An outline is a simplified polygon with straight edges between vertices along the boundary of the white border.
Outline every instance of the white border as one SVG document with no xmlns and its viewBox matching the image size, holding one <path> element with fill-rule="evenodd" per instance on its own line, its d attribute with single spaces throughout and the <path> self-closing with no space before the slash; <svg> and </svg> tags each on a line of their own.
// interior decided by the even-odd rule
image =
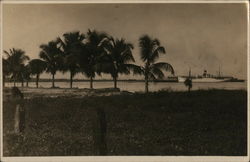
<svg viewBox="0 0 250 162">
<path fill-rule="evenodd" d="M 3 110 L 2 111 L 3 103 L 3 95 L 2 97 L 3 90 L 2 83 L 3 79 L 2 72 L 2 59 L 3 43 L 3 24 L 2 26 L 3 22 L 3 7 L 1 1 L 0 4 L 0 25 L 1 23 L 0 28 L 0 55 L 1 55 L 0 64 L 1 67 L 0 68 L 1 69 L 0 74 L 1 81 L 0 82 L 1 83 L 0 86 L 0 99 L 1 97 L 0 102 L 1 102 L 0 105 L 0 114 L 1 124 L 0 124 L 1 126 L 0 131 L 1 129 L 0 134 L 0 162 L 3 155 L 3 116 L 2 118 Z"/>
<path fill-rule="evenodd" d="M 214 156 L 198 156 L 200 157 L 194 156 L 78 156 L 80 157 L 73 156 L 61 157 L 63 156 L 58 157 L 54 156 L 56 157 L 10 157 L 2 158 L 3 162 L 28 162 L 26 161 L 34 162 L 32 161 L 39 162 L 61 162 L 65 161 L 80 162 L 84 161 L 85 162 L 118 162 L 116 161 L 123 162 L 176 162 L 174 161 L 183 162 L 205 162 L 209 161 L 214 162 L 248 162 L 248 158 L 246 157 L 242 157 L 226 156 L 222 157 Z"/>
<path fill-rule="evenodd" d="M 247 29 L 248 27 L 247 32 L 247 76 L 248 74 L 247 80 L 248 78 L 247 83 L 248 83 L 247 86 L 248 86 L 247 91 L 248 89 L 247 94 L 248 99 L 247 102 L 248 110 L 247 119 L 248 121 L 247 126 L 248 132 L 247 130 L 248 134 L 248 136 L 247 143 L 248 141 L 247 150 L 249 160 L 250 162 L 250 140 L 249 142 L 250 138 L 250 132 L 249 128 L 250 122 L 249 120 L 250 112 L 249 106 L 250 108 L 250 101 L 249 103 L 250 97 L 250 86 L 249 88 L 250 84 L 250 69 L 249 71 L 250 65 L 249 66 L 250 62 L 250 58 L 249 56 L 250 50 L 250 40 L 249 42 L 250 36 L 249 27 L 250 21 L 249 23 L 250 18 L 249 18 L 250 16 L 249 3 L 248 1 L 247 8 L 248 15 L 247 18 L 247 23 L 248 21 L 247 26 L 248 24 Z"/>
<path fill-rule="evenodd" d="M 230 0 L 225 1 L 219 0 L 206 0 L 208 1 L 194 0 L 189 1 L 181 0 L 154 0 L 156 1 L 148 0 L 93 0 L 95 1 L 87 0 L 73 0 L 75 1 L 59 0 L 53 1 L 47 0 L 41 1 L 43 0 L 36 0 L 38 1 L 30 0 L 23 1 L 11 0 L 0 0 L 0 12 L 1 17 L 0 22 L 1 23 L 0 30 L 1 43 L 0 46 L 1 52 L 3 49 L 3 40 L 2 36 L 3 32 L 3 4 L 96 4 L 100 3 L 104 4 L 115 3 L 247 3 L 247 9 L 248 15 L 247 19 L 248 23 L 247 22 L 248 27 L 247 34 L 247 59 L 248 63 L 247 66 L 248 82 L 247 87 L 248 85 L 248 104 L 247 102 L 248 108 L 248 139 L 247 137 L 248 145 L 247 150 L 248 156 L 54 156 L 50 157 L 46 156 L 26 157 L 3 157 L 3 131 L 0 131 L 0 150 L 1 154 L 0 161 L 7 162 L 25 162 L 30 161 L 43 162 L 47 161 L 52 162 L 58 162 L 69 161 L 78 162 L 82 161 L 93 162 L 129 162 L 165 162 L 170 161 L 187 162 L 200 162 L 198 161 L 207 162 L 249 162 L 250 160 L 249 156 L 250 152 L 249 143 L 250 145 L 249 139 L 250 140 L 249 134 L 250 132 L 249 127 L 250 123 L 249 118 L 250 112 L 249 108 L 250 104 L 249 99 L 250 101 L 250 95 L 249 93 L 250 89 L 249 85 L 250 75 L 249 66 L 250 59 L 249 55 L 250 49 L 249 40 L 250 36 L 249 31 L 249 2 L 246 0 L 240 0 L 236 1 Z M 2 75 L 0 75 L 1 81 L 0 90 L 1 100 L 0 106 L 1 106 L 0 110 L 1 120 L 1 130 L 3 130 L 3 123 L 2 112 L 3 114 L 2 105 L 3 98 L 2 95 Z M 1 74 L 2 72 L 2 58 L 0 64 Z"/>
<path fill-rule="evenodd" d="M 86 3 L 95 4 L 102 3 L 100 4 L 108 3 L 106 4 L 113 3 L 153 3 L 151 4 L 156 3 L 248 3 L 248 1 L 246 0 L 188 0 L 190 1 L 186 0 L 2 0 L 2 3 L 5 4 L 54 4 L 52 3 L 61 4 L 84 4 Z"/>
</svg>

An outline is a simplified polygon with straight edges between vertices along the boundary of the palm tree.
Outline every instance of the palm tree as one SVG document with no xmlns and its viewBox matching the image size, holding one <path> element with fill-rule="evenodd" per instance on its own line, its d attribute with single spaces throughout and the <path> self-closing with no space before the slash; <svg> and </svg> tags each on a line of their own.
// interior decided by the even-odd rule
<svg viewBox="0 0 250 162">
<path fill-rule="evenodd" d="M 16 80 L 21 82 L 21 87 L 24 87 L 24 83 L 25 79 L 24 76 L 26 72 L 25 73 L 26 68 L 25 70 L 25 66 L 26 65 L 22 64 L 21 63 L 20 70 L 16 75 Z"/>
<path fill-rule="evenodd" d="M 184 82 L 185 86 L 188 87 L 188 91 L 189 93 L 192 87 L 192 82 L 191 78 L 186 78 Z"/>
<path fill-rule="evenodd" d="M 165 54 L 165 48 L 162 46 L 161 45 L 158 39 L 153 39 L 148 36 L 149 35 L 145 35 L 139 38 L 139 43 L 141 60 L 145 63 L 142 69 L 145 79 L 145 91 L 147 94 L 148 90 L 148 84 L 149 80 L 154 79 L 152 80 L 161 79 L 164 77 L 164 72 L 163 74 L 162 70 L 170 71 L 173 75 L 174 74 L 174 70 L 172 66 L 168 63 L 164 62 L 160 62 L 156 63 L 155 62 L 159 57 L 160 54 Z"/>
<path fill-rule="evenodd" d="M 41 73 L 45 71 L 46 69 L 46 62 L 39 59 L 34 59 L 30 61 L 29 64 L 31 71 L 31 75 L 36 75 L 36 87 L 38 88 L 39 77 Z"/>
<path fill-rule="evenodd" d="M 11 78 L 13 79 L 14 83 L 14 88 L 16 85 L 16 81 L 19 79 L 21 71 L 23 70 L 24 64 L 28 59 L 29 61 L 29 57 L 25 55 L 25 51 L 24 51 L 20 49 L 17 49 L 13 48 L 9 50 L 9 53 L 8 51 L 4 51 L 4 53 L 5 53 L 7 57 L 6 59 L 9 65 L 9 69 L 12 75 Z"/>
<path fill-rule="evenodd" d="M 129 64 L 129 62 L 135 62 L 135 60 L 132 54 L 133 45 L 129 43 L 126 43 L 124 39 L 117 39 L 115 40 L 112 36 L 108 45 L 108 46 L 105 47 L 106 51 L 106 55 L 102 58 L 102 63 L 100 64 L 101 68 L 100 68 L 103 72 L 111 74 L 112 77 L 114 82 L 114 88 L 117 88 L 117 81 L 119 73 L 122 74 L 129 74 L 131 69 L 137 68 L 141 68 L 140 67 L 133 64 Z"/>
<path fill-rule="evenodd" d="M 9 63 L 7 60 L 7 59 L 2 58 L 2 62 L 3 66 L 2 65 L 3 69 L 3 87 L 5 87 L 6 78 L 11 74 Z"/>
<path fill-rule="evenodd" d="M 28 64 L 24 66 L 22 71 L 22 75 L 21 73 L 23 81 L 26 81 L 26 87 L 28 87 L 29 82 L 31 78 L 30 76 L 31 74 L 31 69 L 29 65 L 30 64 Z"/>
<path fill-rule="evenodd" d="M 61 52 L 59 48 L 59 42 L 57 41 L 51 41 L 47 43 L 49 44 L 43 44 L 40 46 L 41 50 L 40 55 L 39 53 L 40 58 L 46 62 L 46 72 L 51 74 L 52 76 L 52 88 L 56 87 L 54 82 L 55 76 L 57 71 L 62 69 L 62 61 Z"/>
<path fill-rule="evenodd" d="M 81 54 L 82 50 L 83 42 L 82 42 L 85 38 L 85 36 L 79 32 L 69 32 L 71 33 L 66 33 L 63 35 L 64 39 L 58 38 L 62 48 L 62 52 L 64 60 L 63 61 L 64 64 L 63 71 L 69 71 L 70 73 L 70 88 L 72 88 L 73 78 L 79 71 L 80 73 L 79 60 L 79 55 Z"/>
<path fill-rule="evenodd" d="M 81 71 L 89 78 L 90 78 L 90 87 L 92 90 L 93 86 L 93 78 L 95 78 L 95 76 L 96 72 L 101 71 L 97 69 L 98 64 L 100 61 L 100 59 L 104 53 L 105 52 L 104 49 L 108 42 L 108 38 L 107 34 L 103 33 L 100 33 L 94 30 L 95 31 L 88 30 L 86 38 L 86 42 L 84 48 L 83 46 L 83 51 L 80 56 L 79 59 L 81 63 L 80 64 Z"/>
<path fill-rule="evenodd" d="M 188 86 L 188 91 L 189 93 L 192 87 L 192 82 L 191 71 L 191 67 L 189 70 L 189 77 L 185 79 L 184 83 L 187 88 Z"/>
</svg>

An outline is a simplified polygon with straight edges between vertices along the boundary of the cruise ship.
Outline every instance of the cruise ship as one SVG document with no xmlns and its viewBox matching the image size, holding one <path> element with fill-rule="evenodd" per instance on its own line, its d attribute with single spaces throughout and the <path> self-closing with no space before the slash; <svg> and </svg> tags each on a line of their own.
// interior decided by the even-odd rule
<svg viewBox="0 0 250 162">
<path fill-rule="evenodd" d="M 178 76 L 178 82 L 183 82 L 187 79 L 185 78 L 191 78 L 192 80 L 192 82 L 223 82 L 238 81 L 242 81 L 240 80 L 239 80 L 230 76 L 228 77 L 224 77 L 220 76 L 220 73 L 219 76 L 215 76 L 207 73 L 207 70 L 204 70 L 203 75 L 200 75 L 196 77 L 191 76 L 191 72 L 189 70 L 189 76 Z"/>
</svg>

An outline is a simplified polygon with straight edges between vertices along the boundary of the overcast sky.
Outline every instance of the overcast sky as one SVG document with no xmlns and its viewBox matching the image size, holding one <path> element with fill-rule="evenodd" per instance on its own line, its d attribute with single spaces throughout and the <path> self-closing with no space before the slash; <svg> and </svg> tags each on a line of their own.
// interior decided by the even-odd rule
<svg viewBox="0 0 250 162">
<path fill-rule="evenodd" d="M 7 50 L 10 48 L 20 48 L 26 51 L 26 53 L 31 59 L 37 58 L 40 50 L 39 45 L 54 39 L 66 32 L 79 31 L 86 33 L 88 29 L 94 29 L 99 31 L 103 31 L 115 37 L 120 38 L 122 37 L 135 46 L 133 53 L 136 60 L 136 64 L 142 64 L 139 57 L 138 38 L 145 33 L 154 38 L 158 38 L 166 49 L 166 55 L 162 55 L 158 61 L 165 61 L 171 64 L 174 68 L 177 75 L 187 75 L 190 66 L 194 75 L 201 74 L 205 68 L 210 74 L 218 74 L 219 65 L 223 74 L 246 79 L 247 75 L 247 9 L 246 4 L 210 4 L 172 4 L 168 3 L 166 4 L 3 4 L 3 49 Z M 68 74 L 57 73 L 56 78 L 69 78 Z M 43 74 L 41 78 L 49 78 L 50 74 Z M 84 78 L 83 75 L 77 75 L 76 78 Z"/>
</svg>

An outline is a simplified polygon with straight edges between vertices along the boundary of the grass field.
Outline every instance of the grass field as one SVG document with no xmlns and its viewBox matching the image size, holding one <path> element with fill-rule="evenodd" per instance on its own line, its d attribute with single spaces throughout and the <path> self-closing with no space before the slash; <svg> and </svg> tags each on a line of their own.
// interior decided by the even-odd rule
<svg viewBox="0 0 250 162">
<path fill-rule="evenodd" d="M 91 123 L 95 120 L 95 108 L 103 108 L 106 114 L 107 126 L 107 135 L 106 139 L 107 143 L 108 155 L 247 155 L 247 92 L 242 90 L 200 90 L 189 92 L 158 92 L 146 94 L 121 95 L 101 97 L 84 97 L 80 98 L 66 97 L 62 97 L 52 98 L 44 96 L 25 100 L 26 116 L 26 127 L 24 133 L 17 135 L 13 133 L 14 103 L 10 102 L 4 102 L 3 111 L 4 129 L 3 136 L 4 156 L 45 156 L 54 155 L 58 156 L 81 155 L 95 155 L 95 151 L 93 145 L 93 128 Z"/>
</svg>

